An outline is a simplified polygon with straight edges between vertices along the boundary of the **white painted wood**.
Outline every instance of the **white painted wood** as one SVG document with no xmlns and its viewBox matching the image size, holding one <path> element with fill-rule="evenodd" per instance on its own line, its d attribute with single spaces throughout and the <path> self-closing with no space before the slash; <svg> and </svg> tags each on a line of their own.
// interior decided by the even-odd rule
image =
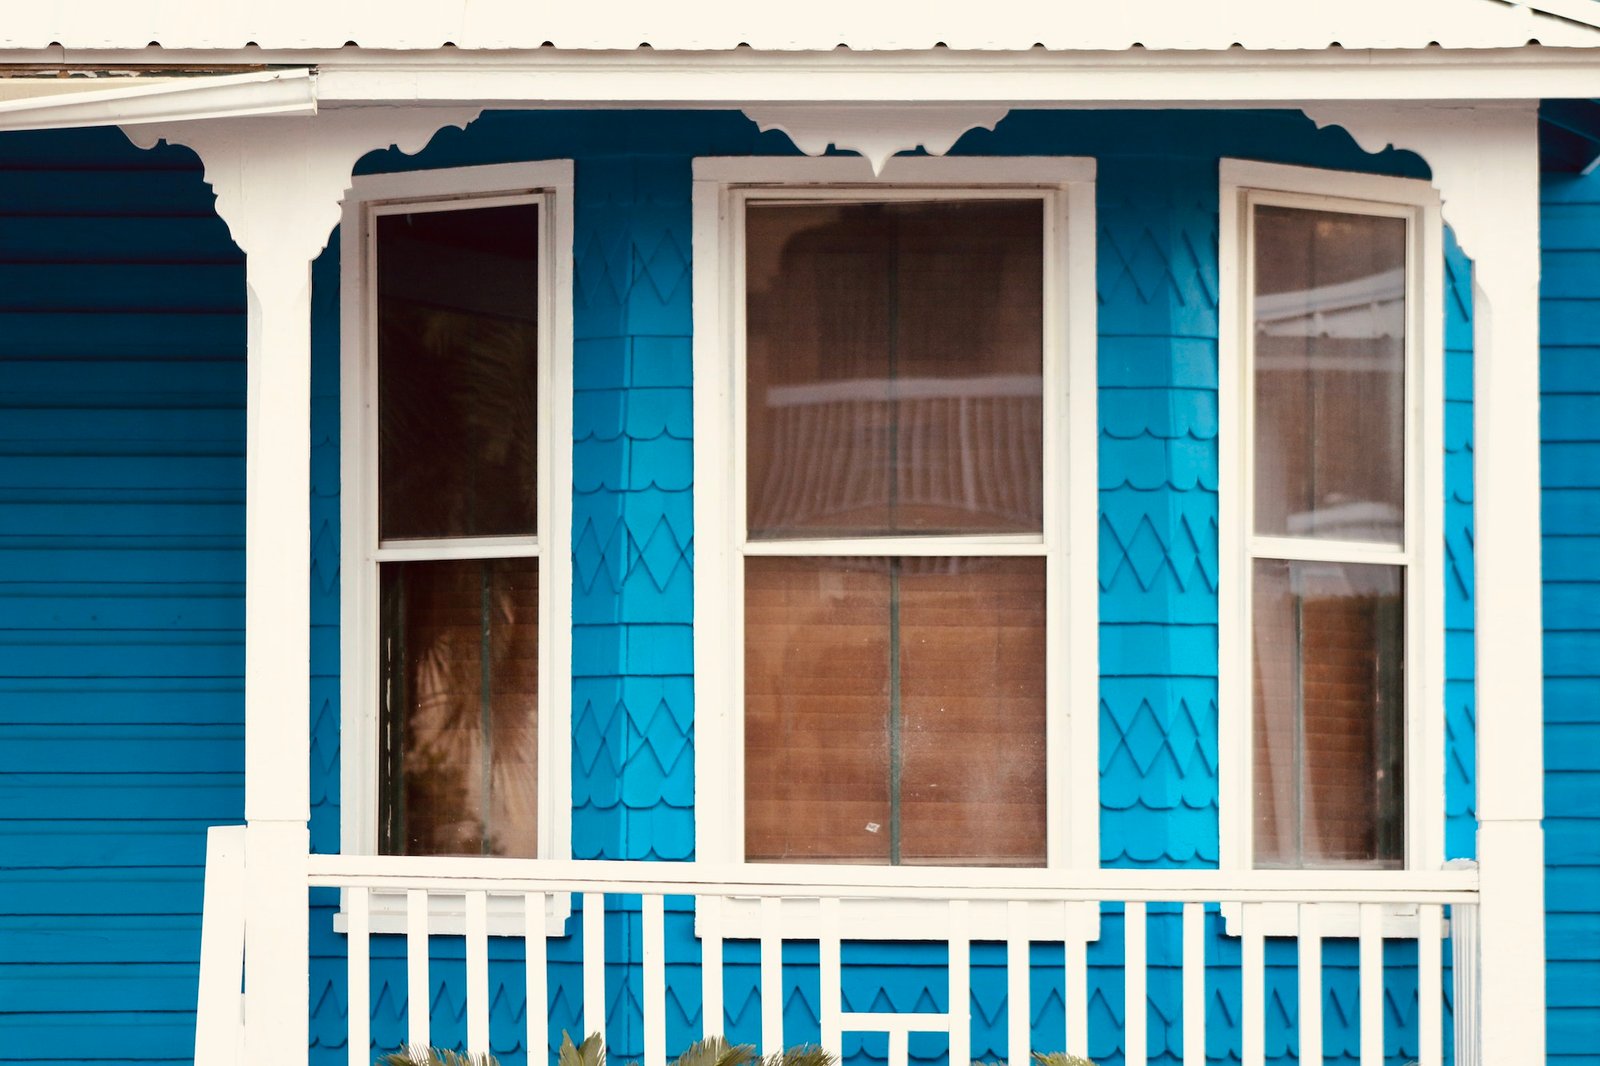
<svg viewBox="0 0 1600 1066">
<path fill-rule="evenodd" d="M 318 855 L 309 856 L 307 882 L 314 886 L 429 889 L 457 893 L 484 886 L 498 892 L 555 891 L 726 895 L 740 897 L 852 897 L 899 900 L 1101 901 L 1204 902 L 1233 899 L 1249 902 L 1406 902 L 1471 903 L 1478 893 L 1477 869 L 1417 870 L 1366 870 L 1086 869 L 1009 868 L 1001 885 L 993 871 L 960 867 L 914 867 L 583 860 L 540 860 L 485 857 Z"/>
<path fill-rule="evenodd" d="M 606 951 L 604 894 L 600 892 L 584 892 L 582 899 L 582 966 L 583 1022 L 584 1035 L 600 1032 L 602 1046 L 606 1045 L 607 1013 L 605 972 Z"/>
<path fill-rule="evenodd" d="M 1382 912 L 1376 905 L 1364 904 L 1360 911 L 1359 966 L 1359 1001 L 1360 1061 L 1363 1066 L 1382 1066 L 1384 1059 L 1383 957 Z"/>
<path fill-rule="evenodd" d="M 644 1066 L 666 1066 L 666 1026 L 665 995 L 666 985 L 664 915 L 664 897 L 650 893 L 641 898 L 642 942 L 641 946 L 642 992 L 642 1025 L 644 1044 Z"/>
<path fill-rule="evenodd" d="M 570 855 L 570 706 L 571 494 L 556 487 L 570 484 L 572 444 L 572 258 L 573 164 L 569 159 L 358 176 L 344 199 L 341 232 L 341 387 L 342 401 L 341 530 L 341 728 L 341 838 L 346 852 L 375 854 L 378 844 L 377 812 L 379 744 L 378 572 L 380 563 L 447 559 L 540 557 L 538 708 L 543 727 L 538 732 L 538 855 L 562 859 Z M 379 535 L 375 253 L 371 219 L 383 213 L 452 210 L 518 203 L 536 203 L 540 214 L 537 385 L 538 402 L 536 520 L 539 535 L 381 541 Z M 515 930 L 522 917 L 513 898 L 497 897 L 491 904 L 491 922 Z M 379 922 L 398 902 L 379 895 L 372 903 Z M 565 910 L 550 914 L 551 933 L 560 933 Z M 435 929 L 449 928 L 442 912 L 435 911 Z"/>
<path fill-rule="evenodd" d="M 842 1024 L 843 1006 L 841 940 L 840 936 L 841 902 L 836 896 L 821 901 L 821 920 L 818 928 L 819 950 L 819 974 L 820 1026 L 822 1047 L 836 1054 L 842 1054 Z M 952 969 L 952 990 L 954 986 L 955 977 Z"/>
<path fill-rule="evenodd" d="M 1206 1031 L 1205 954 L 1206 933 L 1204 904 L 1185 903 L 1182 910 L 1182 1043 L 1183 1066 L 1207 1066 L 1205 1031 Z"/>
<path fill-rule="evenodd" d="M 490 1007 L 488 969 L 487 897 L 485 891 L 471 891 L 466 896 L 466 925 L 465 946 L 467 1049 L 470 1056 L 489 1054 L 489 1021 Z"/>
<path fill-rule="evenodd" d="M 408 912 L 408 929 L 406 938 L 407 984 L 408 1046 L 423 1047 L 431 1044 L 430 1023 L 432 992 L 429 974 L 429 940 L 427 891 L 419 889 L 412 889 L 407 892 Z"/>
<path fill-rule="evenodd" d="M 1442 1000 L 1443 996 L 1441 928 L 1443 919 L 1440 906 L 1433 904 L 1425 904 L 1419 907 L 1418 962 L 1417 978 L 1418 996 L 1417 1030 L 1418 1034 L 1417 1055 L 1419 1066 L 1443 1066 L 1442 1039 Z"/>
<path fill-rule="evenodd" d="M 1047 629 L 1052 661 L 1069 667 L 1047 678 L 1048 866 L 1098 862 L 1095 729 L 1095 708 L 1098 671 L 1093 634 L 1097 629 L 1096 515 L 1095 292 L 1091 251 L 1095 243 L 1092 159 L 914 158 L 890 159 L 878 176 L 862 159 L 697 159 L 694 164 L 695 360 L 696 605 L 697 839 L 707 859 L 737 859 L 743 854 L 743 659 L 726 651 L 742 646 L 744 555 L 801 554 L 1044 554 L 1047 559 Z M 1044 441 L 1045 521 L 1037 538 L 928 537 L 771 543 L 748 541 L 745 528 L 742 216 L 745 203 L 761 198 L 860 199 L 865 186 L 874 200 L 976 197 L 1039 198 L 1045 209 Z M 991 873 L 995 885 L 1009 883 L 1009 869 Z M 755 928 L 725 928 L 725 933 L 755 936 Z"/>
<path fill-rule="evenodd" d="M 979 7 L 941 5 L 913 19 L 840 0 L 818 0 L 800 20 L 791 13 L 720 0 L 668 14 L 642 0 L 620 0 L 601 9 L 580 7 L 531 10 L 513 0 L 454 0 L 395 9 L 355 4 L 328 6 L 297 0 L 266 9 L 175 5 L 139 0 L 120 6 L 110 0 L 93 0 L 64 7 L 52 4 L 19 7 L 0 41 L 8 48 L 141 49 L 154 40 L 168 49 L 236 49 L 244 62 L 249 41 L 265 49 L 337 53 L 349 41 L 368 49 L 437 51 L 448 43 L 482 64 L 475 51 L 538 50 L 546 41 L 561 49 L 630 53 L 637 49 L 731 51 L 747 49 L 825 53 L 841 46 L 860 53 L 913 51 L 926 61 L 928 49 L 1117 53 L 1127 49 L 1228 50 L 1321 50 L 1340 43 L 1348 50 L 1419 50 L 1436 41 L 1446 49 L 1510 49 L 1536 39 L 1552 47 L 1593 45 L 1596 15 L 1574 0 L 1541 0 L 1526 6 L 1465 4 L 1448 0 L 1416 0 L 1399 8 L 1376 0 L 1350 0 L 1336 7 L 1306 9 L 1256 0 L 1243 0 L 1224 9 L 1165 0 L 1143 0 L 1092 8 L 1043 8 L 1015 0 Z M 1562 20 L 1534 15 L 1528 8 L 1561 14 Z"/>
<path fill-rule="evenodd" d="M 348 920 L 346 948 L 347 1030 L 348 1066 L 371 1066 L 374 1057 L 370 1036 L 371 1001 L 370 990 L 370 938 L 368 916 L 368 890 L 361 888 L 346 889 L 344 900 Z"/>
<path fill-rule="evenodd" d="M 990 106 L 947 106 L 934 109 L 914 105 L 869 105 L 850 107 L 802 104 L 767 104 L 743 109 L 762 131 L 781 130 L 808 156 L 823 156 L 831 146 L 856 152 L 868 160 L 874 175 L 881 174 L 889 158 L 900 152 L 924 148 L 930 156 L 944 156 L 961 136 L 973 128 L 992 130 L 1005 115 L 1007 109 Z"/>
<path fill-rule="evenodd" d="M 1454 1062 L 1460 1066 L 1481 1066 L 1484 1060 L 1482 1054 L 1482 1003 L 1480 974 L 1482 959 L 1479 929 L 1479 909 L 1476 905 L 1456 904 L 1451 906 L 1451 937 L 1455 1050 Z"/>
<path fill-rule="evenodd" d="M 1241 909 L 1241 1066 L 1263 1066 L 1265 1059 L 1265 974 L 1264 941 L 1259 904 L 1247 904 Z"/>
<path fill-rule="evenodd" d="M 697 896 L 696 901 L 696 919 L 701 945 L 701 962 L 703 1037 L 722 1035 L 726 1030 L 723 1002 L 723 945 L 720 916 L 722 901 L 720 896 Z"/>
<path fill-rule="evenodd" d="M 545 921 L 546 897 L 543 892 L 528 892 L 523 895 L 525 939 L 526 1003 L 525 1013 L 528 1060 L 531 1066 L 546 1066 L 549 1044 L 548 1020 L 547 953 Z"/>
<path fill-rule="evenodd" d="M 1126 905 L 1124 913 L 1124 1060 L 1127 1066 L 1145 1066 L 1147 1060 L 1148 1038 L 1147 960 L 1147 916 L 1145 903 L 1131 902 Z"/>
<path fill-rule="evenodd" d="M 1088 975 L 1086 938 L 1069 936 L 1064 943 L 1065 1050 L 1070 1054 L 1088 1057 Z M 1069 904 L 1069 910 L 1093 910 L 1092 920 L 1097 929 L 1099 922 L 1099 909 L 1097 904 Z"/>
<path fill-rule="evenodd" d="M 909 1032 L 897 1027 L 888 1031 L 888 1066 L 909 1066 Z"/>
<path fill-rule="evenodd" d="M 239 118 L 250 116 L 310 114 L 316 111 L 316 86 L 310 70 L 298 69 L 164 79 L 124 79 L 110 88 L 36 95 L 0 102 L 0 132 Z"/>
<path fill-rule="evenodd" d="M 782 941 L 780 937 L 782 897 L 765 897 L 762 901 L 763 932 L 760 938 L 761 1018 L 761 1053 L 765 1056 L 783 1051 L 783 986 Z"/>
<path fill-rule="evenodd" d="M 1298 962 L 1299 1066 L 1322 1066 L 1324 1041 L 1322 1002 L 1322 963 L 1323 947 L 1319 910 L 1316 905 L 1303 904 L 1299 907 Z"/>
<path fill-rule="evenodd" d="M 243 1002 L 238 989 L 244 972 L 245 938 L 245 856 L 246 834 L 244 826 L 215 826 L 208 828 L 204 879 L 195 1044 L 195 1066 L 234 1066 L 238 1063 L 243 1033 Z"/>
<path fill-rule="evenodd" d="M 1031 1050 L 1030 943 L 1028 938 L 1026 905 L 1017 900 L 1008 905 L 1008 921 L 1009 931 L 1006 956 L 1008 1043 L 1007 1048 L 1008 1062 L 1025 1063 Z"/>
<path fill-rule="evenodd" d="M 965 900 L 952 900 L 949 905 L 948 961 L 949 1058 L 953 1066 L 972 1062 L 971 1046 L 970 917 L 970 904 Z"/>
</svg>

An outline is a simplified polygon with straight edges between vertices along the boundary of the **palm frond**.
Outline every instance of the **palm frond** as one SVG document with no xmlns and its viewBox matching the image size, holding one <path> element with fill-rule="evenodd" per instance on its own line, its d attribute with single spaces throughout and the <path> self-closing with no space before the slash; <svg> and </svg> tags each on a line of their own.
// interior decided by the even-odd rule
<svg viewBox="0 0 1600 1066">
<path fill-rule="evenodd" d="M 471 1056 L 451 1050 L 421 1045 L 406 1045 L 399 1050 L 378 1059 L 376 1066 L 499 1066 L 497 1059 L 492 1055 L 487 1053 Z"/>
<path fill-rule="evenodd" d="M 602 1034 L 598 1031 L 590 1034 L 576 1047 L 567 1032 L 563 1029 L 561 1046 L 558 1052 L 557 1066 L 605 1066 L 606 1054 Z"/>
<path fill-rule="evenodd" d="M 762 1066 L 835 1066 L 838 1057 L 818 1045 L 797 1045 L 786 1049 L 780 1053 L 775 1053 L 762 1060 Z"/>
</svg>

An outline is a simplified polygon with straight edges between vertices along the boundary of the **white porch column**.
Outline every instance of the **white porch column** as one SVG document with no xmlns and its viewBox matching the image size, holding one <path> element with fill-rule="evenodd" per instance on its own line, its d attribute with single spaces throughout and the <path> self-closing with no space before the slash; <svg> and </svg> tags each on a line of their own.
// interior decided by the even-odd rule
<svg viewBox="0 0 1600 1066">
<path fill-rule="evenodd" d="M 462 125 L 473 116 L 454 111 L 368 109 L 299 117 L 204 121 L 124 131 L 145 148 L 162 139 L 188 145 L 198 153 L 217 198 L 217 210 L 246 256 L 248 385 L 247 390 L 245 751 L 245 1062 L 253 1066 L 305 1063 L 308 1049 L 308 892 L 305 861 L 309 853 L 310 399 L 310 267 L 339 220 L 339 206 L 356 160 L 367 151 L 395 144 L 416 152 L 442 124 Z"/>
<path fill-rule="evenodd" d="M 1539 375 L 1539 187 L 1536 101 L 1471 107 L 1321 105 L 1307 111 L 1320 123 L 1339 123 L 1370 152 L 1392 145 L 1417 151 L 1427 160 L 1444 201 L 1444 214 L 1473 263 L 1474 292 L 1477 770 L 1478 855 L 1481 882 L 1480 1027 L 1478 1058 L 1458 1047 L 1462 1065 L 1515 1066 L 1544 1063 L 1546 1043 L 1544 860 L 1542 831 L 1543 761 Z"/>
</svg>

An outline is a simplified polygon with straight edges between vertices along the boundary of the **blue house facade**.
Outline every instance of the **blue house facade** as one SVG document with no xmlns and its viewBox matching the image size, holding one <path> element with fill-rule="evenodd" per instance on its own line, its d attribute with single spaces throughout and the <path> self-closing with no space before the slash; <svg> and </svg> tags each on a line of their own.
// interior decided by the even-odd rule
<svg viewBox="0 0 1600 1066">
<path fill-rule="evenodd" d="M 1589 1062 L 1600 1018 L 1600 616 L 1600 369 L 1590 337 L 1600 294 L 1600 137 L 1582 81 L 1600 30 L 1532 15 L 1552 40 L 1530 47 L 1508 22 L 1501 57 L 1439 49 L 1483 85 L 1481 102 L 1400 43 L 1372 42 L 1374 79 L 1417 65 L 1417 100 L 1326 90 L 1285 42 L 1251 45 L 1271 84 L 1229 96 L 1177 60 L 1114 59 L 1148 89 L 1083 101 L 1067 78 L 1000 104 L 923 87 L 867 91 L 824 70 L 815 102 L 761 81 L 793 56 L 690 58 L 736 78 L 751 102 L 667 81 L 589 88 L 580 56 L 556 92 L 536 42 L 463 65 L 418 28 L 409 55 L 262 35 L 267 70 L 239 72 L 227 37 L 77 60 L 73 70 L 149 67 L 146 78 L 0 104 L 0 258 L 4 667 L 0 672 L 0 1031 L 24 1062 L 368 1062 L 411 1041 L 539 1062 L 570 1035 L 601 1031 L 611 1056 L 656 1066 L 705 1033 L 774 1048 L 819 1041 L 851 1063 L 1006 1061 L 1065 1048 L 1100 1063 L 1311 1062 Z M 862 729 L 835 719 L 885 660 L 887 791 L 850 807 Z M 510 334 L 527 365 L 461 401 L 451 376 Z M 1002 312 L 974 344 L 942 305 L 990 294 Z M 861 262 L 896 270 L 887 328 L 867 310 Z M 750 717 L 797 677 L 824 710 Z M 1277 528 L 1264 503 L 1300 464 L 1316 472 Z M 859 618 L 883 574 L 894 634 L 873 636 Z M 494 718 L 489 693 L 538 707 L 532 731 Z M 936 584 L 967 572 L 1013 574 L 1004 594 Z M 994 678 L 970 703 L 1009 711 L 953 726 L 964 687 Z M 1292 692 L 1287 761 L 1275 749 L 1277 691 Z M 473 421 L 504 398 L 513 445 Z M 430 718 L 444 694 L 471 705 L 472 723 Z M 1292 677 L 1272 673 L 1281 632 L 1295 636 Z M 22 30 L 5 47 L 16 62 L 46 56 Z M 918 482 L 946 456 L 965 481 Z M 1360 627 L 1326 603 L 1373 602 Z M 519 470 L 538 486 L 506 518 Z M 465 771 L 419 765 L 470 748 Z M 967 790 L 954 822 L 934 788 Z M 445 312 L 389 322 L 390 303 Z M 188 48 L 210 73 L 172 76 Z M 1000 629 L 993 658 L 961 657 Z M 1532 444 L 1538 473 L 1506 474 Z"/>
</svg>

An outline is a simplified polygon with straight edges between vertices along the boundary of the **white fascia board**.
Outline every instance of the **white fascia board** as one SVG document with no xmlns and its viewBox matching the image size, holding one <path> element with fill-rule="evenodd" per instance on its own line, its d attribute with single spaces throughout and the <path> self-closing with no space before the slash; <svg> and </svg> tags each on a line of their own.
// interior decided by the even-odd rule
<svg viewBox="0 0 1600 1066">
<path fill-rule="evenodd" d="M 560 49 L 720 49 L 819 50 L 892 51 L 929 48 L 1026 50 L 1032 48 L 1119 51 L 1127 48 L 1225 50 L 1237 44 L 1249 49 L 1398 48 L 1505 48 L 1536 40 L 1552 46 L 1592 46 L 1600 42 L 1587 20 L 1568 11 L 1596 0 L 1401 0 L 1345 0 L 1324 4 L 1287 4 L 1280 0 L 1075 0 L 1043 6 L 1034 0 L 924 0 L 912 13 L 905 4 L 815 0 L 802 6 L 715 0 L 663 5 L 655 0 L 611 0 L 596 4 L 531 4 L 524 0 L 432 0 L 428 3 L 392 4 L 374 0 L 276 0 L 271 4 L 221 3 L 211 0 L 37 0 L 10 5 L 0 35 L 0 48 L 141 48 L 153 40 L 168 50 L 247 47 L 340 49 L 350 42 L 368 49 L 538 49 L 547 42 Z"/>
<path fill-rule="evenodd" d="M 0 102 L 0 130 L 14 131 L 114 125 L 123 126 L 148 123 L 285 114 L 313 114 L 317 108 L 316 80 L 308 69 L 262 71 L 233 75 L 202 75 L 154 80 L 130 79 L 110 88 L 33 96 Z"/>
</svg>

